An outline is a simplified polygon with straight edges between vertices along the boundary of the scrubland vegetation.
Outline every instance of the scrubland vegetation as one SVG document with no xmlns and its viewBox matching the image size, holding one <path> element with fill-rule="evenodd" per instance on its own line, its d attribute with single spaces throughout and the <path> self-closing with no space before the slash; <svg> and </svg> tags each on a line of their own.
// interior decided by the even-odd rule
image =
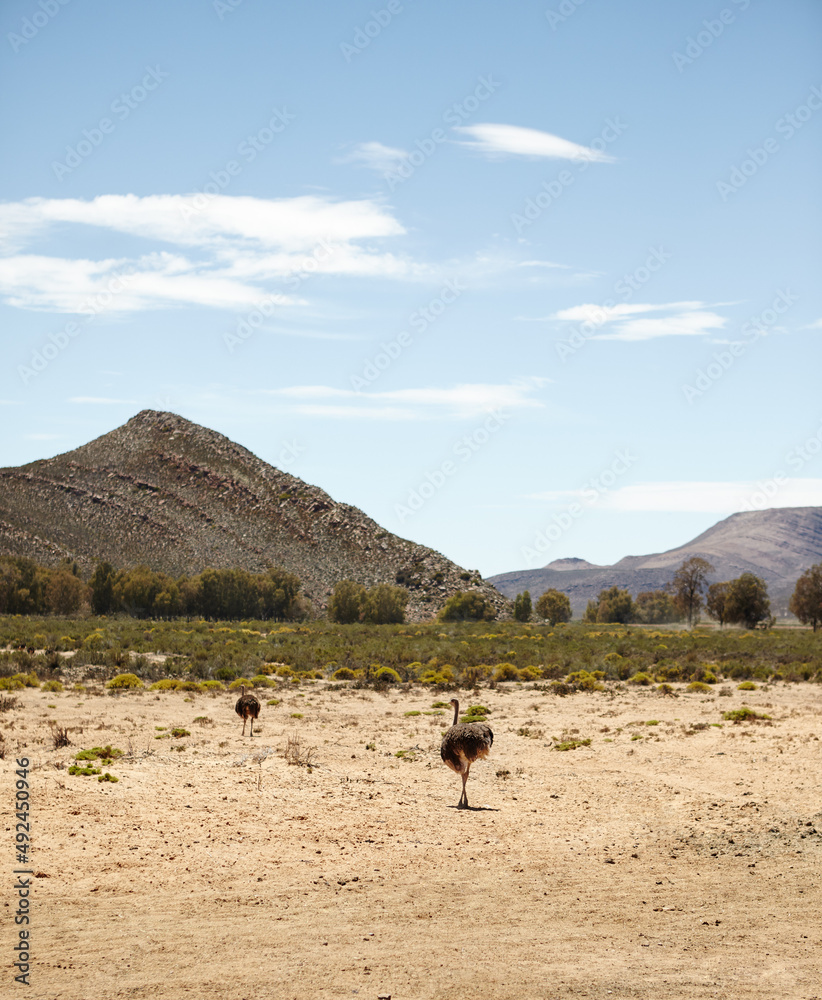
<svg viewBox="0 0 822 1000">
<path fill-rule="evenodd" d="M 440 622 L 417 625 L 340 625 L 324 622 L 276 624 L 250 620 L 238 622 L 137 620 L 126 617 L 68 618 L 15 616 L 0 618 L 0 689 L 11 690 L 38 685 L 106 685 L 111 690 L 219 690 L 240 685 L 262 688 L 313 683 L 321 679 L 379 688 L 414 683 L 440 690 L 470 689 L 502 682 L 531 682 L 560 696 L 622 683 L 658 688 L 663 695 L 677 682 L 707 688 L 724 682 L 822 681 L 822 643 L 814 632 L 792 627 L 756 631 L 708 628 L 682 629 L 578 624 L 540 625 L 515 622 Z"/>
</svg>

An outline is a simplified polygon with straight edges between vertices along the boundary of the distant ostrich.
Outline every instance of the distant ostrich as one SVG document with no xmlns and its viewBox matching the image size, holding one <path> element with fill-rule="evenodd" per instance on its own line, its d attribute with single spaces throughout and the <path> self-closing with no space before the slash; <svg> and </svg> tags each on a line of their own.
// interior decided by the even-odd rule
<svg viewBox="0 0 822 1000">
<path fill-rule="evenodd" d="M 493 743 L 493 733 L 489 726 L 483 723 L 459 723 L 459 701 L 451 698 L 450 704 L 454 706 L 454 722 L 444 735 L 441 746 L 441 756 L 446 765 L 461 776 L 463 784 L 462 795 L 456 808 L 468 808 L 466 788 L 470 767 L 475 760 L 487 757 Z"/>
<path fill-rule="evenodd" d="M 236 714 L 243 720 L 243 737 L 245 733 L 246 720 L 251 718 L 250 734 L 253 738 L 253 721 L 259 717 L 260 707 L 260 703 L 254 695 L 245 693 L 245 687 L 241 686 L 241 697 L 236 701 L 235 710 Z"/>
</svg>

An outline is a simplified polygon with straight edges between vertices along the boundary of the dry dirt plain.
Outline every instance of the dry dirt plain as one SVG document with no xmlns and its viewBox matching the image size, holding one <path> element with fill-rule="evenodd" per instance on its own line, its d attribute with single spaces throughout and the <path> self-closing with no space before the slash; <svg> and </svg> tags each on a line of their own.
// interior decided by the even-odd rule
<svg viewBox="0 0 822 1000">
<path fill-rule="evenodd" d="M 806 684 L 782 684 L 754 692 L 666 697 L 645 689 L 557 697 L 516 684 L 465 699 L 488 705 L 495 738 L 491 759 L 475 765 L 468 787 L 472 810 L 456 810 L 461 782 L 438 759 L 443 715 L 404 716 L 410 710 L 429 710 L 437 695 L 422 689 L 406 692 L 330 690 L 321 683 L 286 692 L 278 706 L 263 705 L 259 737 L 244 738 L 232 707 L 237 695 L 135 694 L 93 696 L 25 690 L 19 708 L 0 716 L 7 747 L 2 779 L 8 804 L 16 755 L 32 760 L 33 971 L 30 989 L 13 982 L 11 950 L 15 927 L 4 919 L 4 996 L 74 1000 L 126 998 L 411 998 L 421 1000 L 540 998 L 822 998 L 822 803 L 820 799 L 822 688 Z M 77 749 L 108 743 L 132 752 L 109 768 L 118 784 L 66 773 Z M 743 702 L 772 716 L 772 724 L 712 726 Z M 13 815 L 5 814 L 5 914 L 12 915 Z M 313 751 L 314 768 L 289 764 L 283 754 L 290 736 Z M 71 748 L 52 750 L 49 721 L 71 726 Z M 549 747 L 563 734 L 592 739 L 590 747 L 560 753 Z M 184 726 L 190 737 L 157 739 L 159 726 Z"/>
</svg>

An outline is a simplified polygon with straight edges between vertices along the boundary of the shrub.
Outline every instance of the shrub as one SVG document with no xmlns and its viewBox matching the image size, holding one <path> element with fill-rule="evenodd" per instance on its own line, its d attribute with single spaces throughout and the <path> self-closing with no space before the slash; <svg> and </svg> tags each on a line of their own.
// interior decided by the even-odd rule
<svg viewBox="0 0 822 1000">
<path fill-rule="evenodd" d="M 256 687 L 277 687 L 277 681 L 263 674 L 258 674 L 251 678 L 249 685 Z"/>
<path fill-rule="evenodd" d="M 701 681 L 693 681 L 686 687 L 686 691 L 691 692 L 711 692 L 711 686 Z"/>
<path fill-rule="evenodd" d="M 522 668 L 518 671 L 519 679 L 523 681 L 535 681 L 541 678 L 541 670 L 535 666 L 527 666 Z"/>
<path fill-rule="evenodd" d="M 376 671 L 374 678 L 375 682 L 380 683 L 385 683 L 389 684 L 394 683 L 401 683 L 401 678 L 397 671 L 389 667 L 383 666 Z"/>
<path fill-rule="evenodd" d="M 487 716 L 491 710 L 482 705 L 471 705 L 464 713 L 460 721 L 464 723 L 483 722 L 487 721 Z"/>
<path fill-rule="evenodd" d="M 723 712 L 723 719 L 734 722 L 736 724 L 744 722 L 750 722 L 762 720 L 770 720 L 772 716 L 762 713 L 758 713 L 746 705 L 738 709 Z"/>
<path fill-rule="evenodd" d="M 497 681 L 515 681 L 520 679 L 520 674 L 518 668 L 513 664 L 507 662 L 496 665 L 494 672 L 494 679 Z"/>
<path fill-rule="evenodd" d="M 220 691 L 224 690 L 224 685 L 219 680 L 215 680 L 207 680 L 201 683 L 201 686 L 204 691 Z"/>
<path fill-rule="evenodd" d="M 64 689 L 63 684 L 58 680 L 50 680 L 43 683 L 42 688 L 43 692 L 62 692 Z"/>
<path fill-rule="evenodd" d="M 143 687 L 143 682 L 133 673 L 118 674 L 108 682 L 107 687 L 110 689 L 137 689 Z"/>
<path fill-rule="evenodd" d="M 109 744 L 104 747 L 95 747 L 85 750 L 79 751 L 75 756 L 75 760 L 79 761 L 100 759 L 107 763 L 117 758 L 121 757 L 124 753 L 121 749 L 113 747 Z"/>
<path fill-rule="evenodd" d="M 603 671 L 596 671 L 592 673 L 586 670 L 580 670 L 569 674 L 566 678 L 566 683 L 574 686 L 575 689 L 586 690 L 604 690 L 604 685 L 598 682 L 606 677 Z"/>
<path fill-rule="evenodd" d="M 440 667 L 429 667 L 425 670 L 420 678 L 421 684 L 430 685 L 446 686 L 454 683 L 455 678 L 453 668 L 447 664 Z"/>
<path fill-rule="evenodd" d="M 149 690 L 155 691 L 176 690 L 181 687 L 182 681 L 170 678 L 165 678 L 155 682 L 150 686 Z"/>
<path fill-rule="evenodd" d="M 638 672 L 628 679 L 629 683 L 642 686 L 648 686 L 654 683 L 653 678 L 648 673 L 642 672 Z"/>
<path fill-rule="evenodd" d="M 255 686 L 253 679 L 239 677 L 230 683 L 228 687 L 229 691 L 238 691 L 243 687 L 250 688 L 254 688 Z"/>
<path fill-rule="evenodd" d="M 758 685 L 751 681 L 744 681 L 737 686 L 737 690 L 748 691 L 758 690 Z"/>
<path fill-rule="evenodd" d="M 357 676 L 354 670 L 348 667 L 339 667 L 332 675 L 332 679 L 336 681 L 354 680 Z"/>
<path fill-rule="evenodd" d="M 579 740 L 575 739 L 571 739 L 560 742 L 554 743 L 552 747 L 553 750 L 562 751 L 567 751 L 574 750 L 582 746 L 589 746 L 591 743 L 591 738 Z"/>
</svg>

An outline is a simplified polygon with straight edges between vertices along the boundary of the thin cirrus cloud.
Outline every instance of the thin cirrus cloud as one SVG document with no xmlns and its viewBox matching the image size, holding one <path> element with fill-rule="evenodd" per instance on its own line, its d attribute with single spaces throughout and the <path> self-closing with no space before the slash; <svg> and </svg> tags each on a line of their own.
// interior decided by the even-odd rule
<svg viewBox="0 0 822 1000">
<path fill-rule="evenodd" d="M 755 481 L 705 482 L 679 481 L 633 484 L 614 491 L 603 498 L 603 506 L 622 511 L 692 512 L 719 513 L 773 507 L 818 506 L 822 495 L 822 479 L 802 478 L 784 478 L 775 494 L 766 496 L 762 489 L 762 484 Z"/>
<path fill-rule="evenodd" d="M 543 407 L 543 403 L 533 397 L 534 393 L 550 380 L 533 376 L 505 384 L 470 383 L 444 388 L 432 387 L 363 392 L 322 385 L 303 385 L 267 390 L 266 395 L 288 402 L 288 411 L 303 415 L 355 419 L 388 420 L 414 420 L 441 419 L 444 415 L 459 418 L 478 417 L 492 412 Z"/>
<path fill-rule="evenodd" d="M 294 275 L 301 277 L 322 273 L 361 277 L 402 278 L 418 276 L 424 269 L 396 255 L 374 248 L 374 241 L 403 236 L 405 229 L 384 205 L 369 199 L 337 201 L 312 195 L 278 199 L 196 195 L 105 195 L 88 200 L 31 198 L 20 202 L 0 204 L 0 230 L 6 255 L 0 258 L 0 296 L 17 308 L 66 312 L 127 311 L 186 304 L 233 309 L 252 307 L 265 298 L 276 297 L 278 306 L 302 304 L 296 297 L 271 295 L 270 284 Z M 108 244 L 113 233 L 146 240 L 146 252 L 128 257 L 68 258 L 21 251 L 47 236 L 59 225 L 95 229 Z M 97 309 L 89 297 L 105 297 L 106 302 Z"/>
<path fill-rule="evenodd" d="M 67 402 L 72 404 L 107 405 L 135 405 L 137 401 L 133 400 L 105 397 L 78 396 L 68 398 Z"/>
<path fill-rule="evenodd" d="M 579 323 L 592 329 L 603 328 L 601 333 L 589 333 L 589 340 L 644 341 L 669 336 L 709 336 L 712 331 L 723 329 L 729 320 L 697 301 L 683 301 L 664 304 L 622 304 L 606 307 L 595 304 L 585 304 L 561 310 L 547 317 L 548 320 Z"/>
<path fill-rule="evenodd" d="M 337 163 L 349 163 L 374 170 L 381 173 L 387 173 L 396 169 L 398 165 L 408 158 L 409 153 L 402 149 L 387 146 L 377 141 L 371 141 L 358 144 L 348 153 L 338 158 Z"/>
<path fill-rule="evenodd" d="M 550 133 L 534 129 L 504 124 L 483 123 L 475 125 L 455 127 L 454 131 L 466 136 L 469 140 L 460 143 L 490 156 L 512 155 L 528 157 L 609 163 L 615 158 L 598 150 L 578 144 Z"/>
<path fill-rule="evenodd" d="M 761 483 L 754 481 L 669 481 L 636 483 L 603 493 L 597 498 L 597 507 L 623 512 L 700 513 L 728 515 L 735 512 L 774 507 L 818 506 L 822 495 L 822 479 L 786 477 L 780 482 L 778 492 L 765 495 Z M 587 501 L 583 491 L 555 491 L 529 495 L 526 499 L 534 499 L 558 505 L 566 504 L 573 499 Z"/>
</svg>

